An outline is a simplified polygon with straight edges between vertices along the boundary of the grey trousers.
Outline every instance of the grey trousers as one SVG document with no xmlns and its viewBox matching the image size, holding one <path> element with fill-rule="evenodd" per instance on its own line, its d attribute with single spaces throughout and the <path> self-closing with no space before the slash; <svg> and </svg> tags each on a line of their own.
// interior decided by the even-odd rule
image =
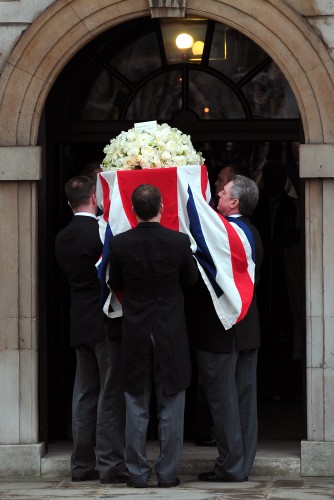
<svg viewBox="0 0 334 500">
<path fill-rule="evenodd" d="M 181 456 L 183 445 L 185 391 L 170 395 L 165 395 L 159 380 L 159 370 L 155 362 L 146 372 L 144 394 L 136 395 L 125 392 L 126 408 L 126 465 L 132 481 L 138 484 L 146 484 L 151 474 L 151 468 L 148 463 L 146 448 L 147 429 L 149 421 L 149 409 L 152 387 L 152 372 L 153 370 L 157 402 L 158 433 L 160 448 L 160 453 L 154 465 L 159 482 L 173 482 L 176 478 L 176 470 Z"/>
<path fill-rule="evenodd" d="M 107 340 L 81 345 L 75 347 L 77 362 L 72 402 L 72 423 L 73 443 L 74 447 L 71 459 L 72 476 L 80 476 L 95 469 L 97 460 L 100 477 L 106 479 L 125 471 L 124 449 L 125 417 L 125 404 L 121 373 L 121 340 Z"/>
<path fill-rule="evenodd" d="M 227 353 L 215 353 L 204 351 L 197 351 L 198 366 L 202 377 L 204 390 L 210 407 L 214 424 L 214 435 L 218 449 L 219 455 L 215 463 L 214 472 L 223 479 L 242 480 L 249 475 L 256 454 L 258 430 L 257 413 L 257 381 L 256 374 L 258 349 L 244 351 Z"/>
</svg>

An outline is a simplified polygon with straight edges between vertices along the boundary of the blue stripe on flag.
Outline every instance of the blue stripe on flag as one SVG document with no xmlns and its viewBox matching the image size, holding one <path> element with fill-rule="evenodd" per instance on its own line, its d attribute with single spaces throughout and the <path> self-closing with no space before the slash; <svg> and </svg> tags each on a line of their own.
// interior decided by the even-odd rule
<svg viewBox="0 0 334 500">
<path fill-rule="evenodd" d="M 106 268 L 109 262 L 109 257 L 110 253 L 109 248 L 109 244 L 110 240 L 113 235 L 109 223 L 107 223 L 103 248 L 101 261 L 98 266 L 97 270 L 100 283 L 101 287 L 101 306 L 103 307 L 109 295 L 110 291 L 106 283 Z"/>
<path fill-rule="evenodd" d="M 248 240 L 251 247 L 252 253 L 252 259 L 255 264 L 255 247 L 254 238 L 252 233 L 250 229 L 245 222 L 244 222 L 238 217 L 232 217 L 226 216 L 225 218 L 230 222 L 232 222 L 239 226 L 242 229 L 246 236 Z"/>
<path fill-rule="evenodd" d="M 197 244 L 196 257 L 198 261 L 204 270 L 218 298 L 223 295 L 223 291 L 218 285 L 216 281 L 216 268 L 204 236 L 203 233 L 197 209 L 190 186 L 188 186 L 188 194 L 187 209 L 190 226 L 190 231 Z"/>
</svg>

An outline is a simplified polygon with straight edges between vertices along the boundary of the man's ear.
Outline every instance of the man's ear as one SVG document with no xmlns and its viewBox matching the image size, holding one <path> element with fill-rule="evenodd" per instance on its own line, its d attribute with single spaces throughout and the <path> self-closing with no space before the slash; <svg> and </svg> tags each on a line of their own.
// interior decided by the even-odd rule
<svg viewBox="0 0 334 500">
<path fill-rule="evenodd" d="M 162 214 L 164 210 L 164 206 L 163 203 L 161 203 L 159 211 L 160 214 Z"/>
<path fill-rule="evenodd" d="M 238 207 L 239 203 L 239 199 L 233 199 L 231 202 L 231 208 L 236 209 L 234 208 Z"/>
<path fill-rule="evenodd" d="M 79 210 L 74 209 L 70 203 L 71 202 L 68 202 L 68 206 L 69 206 L 72 212 L 72 214 L 74 214 Z"/>
</svg>

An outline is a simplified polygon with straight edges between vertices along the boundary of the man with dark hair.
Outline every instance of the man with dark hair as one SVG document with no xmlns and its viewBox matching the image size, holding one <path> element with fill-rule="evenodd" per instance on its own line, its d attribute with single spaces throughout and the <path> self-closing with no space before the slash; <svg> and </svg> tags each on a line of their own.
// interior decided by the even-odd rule
<svg viewBox="0 0 334 500">
<path fill-rule="evenodd" d="M 145 185 L 143 184 L 133 191 L 131 199 L 134 213 L 136 214 L 137 218 L 143 221 L 147 221 L 153 218 L 158 214 L 160 209 L 163 209 L 161 194 L 159 190 L 155 186 L 151 185 Z"/>
<path fill-rule="evenodd" d="M 188 328 L 196 349 L 198 367 L 201 375 L 205 394 L 211 411 L 213 422 L 213 433 L 219 453 L 213 471 L 201 473 L 198 477 L 200 481 L 226 482 L 243 481 L 247 480 L 254 460 L 257 444 L 257 382 L 256 377 L 258 348 L 260 344 L 260 328 L 255 293 L 245 318 L 229 330 L 225 330 L 215 311 L 210 294 L 202 279 L 198 279 L 198 284 L 192 290 L 192 314 L 188 318 Z M 258 189 L 254 181 L 245 176 L 237 175 L 219 192 L 218 212 L 242 228 L 250 239 L 255 261 L 255 286 L 258 282 L 263 250 L 259 233 L 247 218 L 255 208 L 258 200 Z"/>
<path fill-rule="evenodd" d="M 184 300 L 182 288 L 193 285 L 197 279 L 197 267 L 191 251 L 189 237 L 182 233 L 165 228 L 160 223 L 163 208 L 160 191 L 154 185 L 144 184 L 136 188 L 132 195 L 133 210 L 138 220 L 138 226 L 110 239 L 110 286 L 112 290 L 124 290 L 123 301 L 123 366 L 126 407 L 126 464 L 130 474 L 129 487 L 145 487 L 152 471 L 147 461 L 146 448 L 147 427 L 149 422 L 149 407 L 153 379 L 157 398 L 158 430 L 160 446 L 160 453 L 155 465 L 159 487 L 172 487 L 181 484 L 176 472 L 183 445 L 183 429 L 185 390 L 190 383 L 191 367 L 184 311 Z"/>
<path fill-rule="evenodd" d="M 217 178 L 214 185 L 215 185 L 217 201 L 218 203 L 218 193 L 222 191 L 225 185 L 231 181 L 235 175 L 242 175 L 247 176 L 247 168 L 239 163 L 234 162 L 230 162 L 224 164 L 220 169 L 217 175 Z"/>
<path fill-rule="evenodd" d="M 81 174 L 82 176 L 86 176 L 92 179 L 95 184 L 96 184 L 97 177 L 98 173 L 102 172 L 101 164 L 97 161 L 93 161 L 85 165 L 86 166 L 82 169 Z"/>
<path fill-rule="evenodd" d="M 110 320 L 105 317 L 100 305 L 100 286 L 95 265 L 101 255 L 102 249 L 96 212 L 97 207 L 94 181 L 86 176 L 77 176 L 66 182 L 65 189 L 68 203 L 74 214 L 70 223 L 58 233 L 55 244 L 56 256 L 59 265 L 70 286 L 71 303 L 70 316 L 70 340 L 75 349 L 77 362 L 72 403 L 72 430 L 74 447 L 71 459 L 72 481 L 85 481 L 100 478 L 101 483 L 113 483 L 124 482 L 128 479 L 124 461 L 124 441 L 125 407 L 124 397 L 121 385 L 121 339 L 121 320 Z M 97 460 L 98 470 L 95 469 Z"/>
</svg>

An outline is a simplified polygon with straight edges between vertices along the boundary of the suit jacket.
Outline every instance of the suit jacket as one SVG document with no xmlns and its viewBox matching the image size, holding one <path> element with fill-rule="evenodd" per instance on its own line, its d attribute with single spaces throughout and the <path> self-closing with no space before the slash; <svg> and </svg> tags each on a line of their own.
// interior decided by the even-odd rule
<svg viewBox="0 0 334 500">
<path fill-rule="evenodd" d="M 70 341 L 73 346 L 81 344 L 103 340 L 105 336 L 104 331 L 104 314 L 100 306 L 101 294 L 100 286 L 95 265 L 102 252 L 102 244 L 99 234 L 98 221 L 93 217 L 77 215 L 73 217 L 69 224 L 56 235 L 55 249 L 57 261 L 70 287 L 71 304 L 70 317 Z"/>
<path fill-rule="evenodd" d="M 187 324 L 190 337 L 191 346 L 195 349 L 203 350 L 211 352 L 232 352 L 234 342 L 237 351 L 258 348 L 260 345 L 260 326 L 255 292 L 250 306 L 246 316 L 229 330 L 225 330 L 217 315 L 209 292 L 201 277 L 200 277 L 195 287 L 186 292 L 186 310 Z M 246 217 L 241 217 L 241 220 L 247 224 L 253 234 L 255 246 L 255 288 L 259 282 L 260 268 L 263 257 L 263 252 L 261 239 L 257 230 Z"/>
<path fill-rule="evenodd" d="M 135 228 L 113 237 L 110 242 L 110 285 L 113 290 L 124 289 L 123 304 L 123 359 L 125 391 L 135 394 L 141 394 L 144 389 L 144 375 L 150 363 L 151 335 L 154 339 L 155 353 L 159 366 L 159 376 L 167 395 L 183 391 L 190 384 L 191 368 L 184 310 L 184 302 L 182 286 L 191 286 L 196 282 L 198 274 L 197 266 L 191 252 L 189 237 L 185 234 L 170 230 L 154 222 L 142 222 Z"/>
</svg>

